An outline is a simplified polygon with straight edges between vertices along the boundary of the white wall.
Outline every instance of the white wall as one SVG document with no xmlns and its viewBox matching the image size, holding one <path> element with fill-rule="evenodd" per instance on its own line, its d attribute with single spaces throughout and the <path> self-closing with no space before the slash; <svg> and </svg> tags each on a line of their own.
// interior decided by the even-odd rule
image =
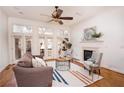
<svg viewBox="0 0 124 93">
<path fill-rule="evenodd" d="M 8 36 L 7 25 L 8 27 L 7 22 L 7 17 L 0 9 L 0 69 L 3 69 L 9 62 L 9 58 L 8 53 L 9 55 L 8 48 Z"/>
<path fill-rule="evenodd" d="M 98 26 L 97 27 L 98 32 L 101 32 L 105 35 L 102 38 L 104 42 L 103 42 L 102 46 L 103 58 L 102 62 L 102 66 L 119 72 L 124 73 L 124 11 L 124 7 L 113 7 L 113 9 L 107 10 L 104 11 L 106 12 L 100 13 L 98 15 L 88 19 L 88 20 L 83 21 L 76 25 L 72 27 L 71 39 L 73 43 L 74 53 L 74 57 L 75 57 L 81 60 L 82 56 L 81 55 L 81 48 L 86 45 L 81 43 L 80 42 L 83 35 L 83 30 L 86 28 L 94 26 Z M 92 44 L 91 45 L 92 47 Z"/>
</svg>

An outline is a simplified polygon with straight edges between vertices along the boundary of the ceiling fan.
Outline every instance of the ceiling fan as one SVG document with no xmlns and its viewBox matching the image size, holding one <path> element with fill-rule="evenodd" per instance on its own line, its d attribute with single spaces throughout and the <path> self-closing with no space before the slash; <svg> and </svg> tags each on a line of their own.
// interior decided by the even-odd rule
<svg viewBox="0 0 124 93">
<path fill-rule="evenodd" d="M 62 19 L 63 20 L 73 20 L 73 17 L 61 17 L 61 16 L 63 12 L 63 10 L 61 8 L 60 10 L 58 6 L 55 6 L 55 11 L 53 12 L 51 17 L 53 18 L 49 21 L 47 22 L 53 22 L 51 21 L 58 22 L 61 26 L 63 23 Z"/>
</svg>

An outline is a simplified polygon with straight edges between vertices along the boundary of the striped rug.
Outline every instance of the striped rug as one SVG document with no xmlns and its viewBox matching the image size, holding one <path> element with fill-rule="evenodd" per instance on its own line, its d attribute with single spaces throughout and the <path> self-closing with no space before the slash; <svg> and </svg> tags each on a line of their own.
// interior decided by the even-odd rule
<svg viewBox="0 0 124 93">
<path fill-rule="evenodd" d="M 103 77 L 100 76 L 95 74 L 93 76 L 94 76 L 92 81 L 92 76 L 90 75 L 88 73 L 88 75 L 78 71 L 72 71 L 74 70 L 70 71 L 60 71 L 54 70 L 53 77 L 53 87 L 80 87 L 87 86 L 103 78 Z"/>
<path fill-rule="evenodd" d="M 77 71 L 68 71 L 73 75 L 83 83 L 87 85 L 89 85 L 93 83 L 93 80 L 90 78 L 89 78 L 81 73 Z"/>
<path fill-rule="evenodd" d="M 61 83 L 63 83 L 67 85 L 70 85 L 68 83 L 59 72 L 55 69 L 53 73 L 53 80 L 55 80 Z"/>
</svg>

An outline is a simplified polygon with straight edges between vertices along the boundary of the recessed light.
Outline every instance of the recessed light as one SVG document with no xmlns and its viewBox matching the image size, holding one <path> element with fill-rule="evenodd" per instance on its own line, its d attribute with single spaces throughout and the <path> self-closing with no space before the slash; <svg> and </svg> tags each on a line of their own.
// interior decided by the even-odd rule
<svg viewBox="0 0 124 93">
<path fill-rule="evenodd" d="M 14 7 L 15 10 L 21 10 L 17 7 Z"/>
<path fill-rule="evenodd" d="M 20 14 L 22 15 L 25 14 L 21 11 L 17 13 L 19 13 Z"/>
</svg>

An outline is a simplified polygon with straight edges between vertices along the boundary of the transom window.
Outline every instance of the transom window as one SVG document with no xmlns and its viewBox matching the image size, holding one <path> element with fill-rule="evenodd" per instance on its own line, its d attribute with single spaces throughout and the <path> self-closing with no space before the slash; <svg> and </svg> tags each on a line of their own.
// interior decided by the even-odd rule
<svg viewBox="0 0 124 93">
<path fill-rule="evenodd" d="M 62 29 L 55 29 L 42 27 L 39 27 L 38 29 L 38 33 L 41 35 L 50 35 L 51 36 L 56 35 L 57 37 L 68 38 L 70 37 L 70 34 L 68 30 Z"/>
<path fill-rule="evenodd" d="M 52 35 L 53 35 L 53 33 L 52 29 L 45 28 L 43 27 L 39 27 L 38 30 L 39 30 L 39 34 Z"/>
<path fill-rule="evenodd" d="M 32 27 L 30 26 L 20 25 L 14 24 L 13 27 L 13 32 L 18 33 L 31 33 L 32 31 Z"/>
<path fill-rule="evenodd" d="M 52 38 L 48 38 L 47 41 L 47 45 L 48 43 L 47 48 L 48 50 L 52 50 L 52 44 L 53 46 L 52 42 L 53 44 Z"/>
<path fill-rule="evenodd" d="M 64 30 L 63 33 L 65 37 L 69 37 L 70 35 L 70 33 L 66 30 Z"/>
</svg>

